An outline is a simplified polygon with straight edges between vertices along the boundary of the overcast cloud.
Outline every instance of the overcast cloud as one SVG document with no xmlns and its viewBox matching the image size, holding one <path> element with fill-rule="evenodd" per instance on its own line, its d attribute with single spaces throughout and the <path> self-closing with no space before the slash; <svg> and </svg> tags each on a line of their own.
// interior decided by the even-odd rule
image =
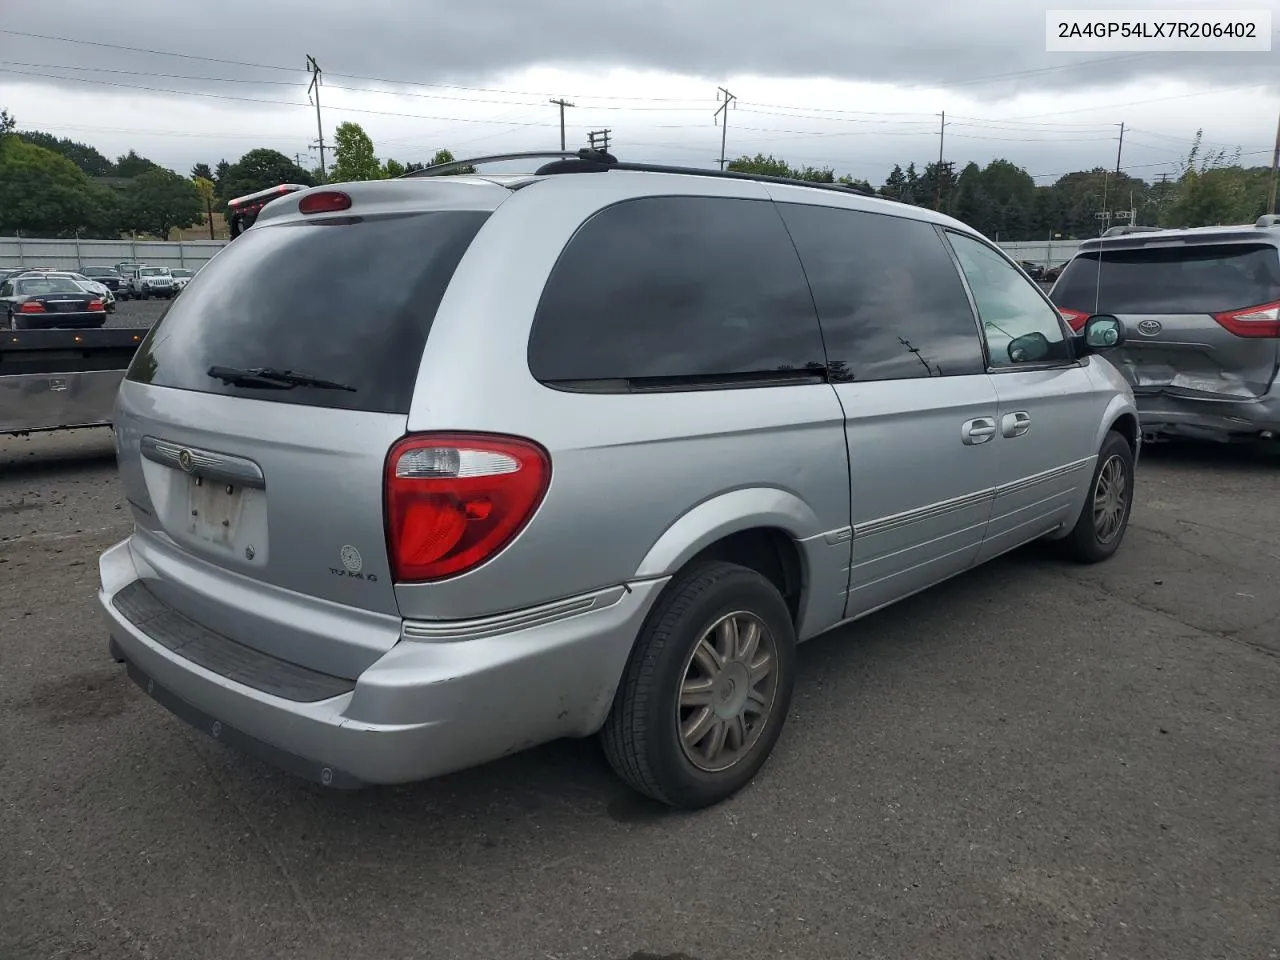
<svg viewBox="0 0 1280 960">
<path fill-rule="evenodd" d="M 441 145 L 466 153 L 559 146 L 558 114 L 546 98 L 563 95 L 575 101 L 566 118 L 570 146 L 582 144 L 588 129 L 609 127 L 619 150 L 631 157 L 708 164 L 719 151 L 720 132 L 712 122 L 717 85 L 726 85 L 740 98 L 729 120 L 729 155 L 763 150 L 799 163 L 827 164 L 879 183 L 891 163 L 937 159 L 939 112 L 948 112 L 946 157 L 959 163 L 1005 156 L 1045 176 L 1085 166 L 1113 164 L 1119 123 L 1126 122 L 1125 165 L 1141 176 L 1169 169 L 1199 126 L 1213 143 L 1243 147 L 1246 163 L 1265 163 L 1280 104 L 1280 47 L 1270 53 L 1046 54 L 1043 13 L 1048 6 L 1105 9 L 1116 4 L 991 0 L 902 2 L 819 0 L 786 4 L 717 0 L 623 4 L 557 0 L 477 4 L 415 0 L 310 0 L 305 4 L 266 0 L 115 2 L 108 15 L 99 0 L 23 1 L 20 16 L 0 22 L 0 100 L 23 125 L 90 142 L 112 157 L 131 147 L 184 172 L 192 162 L 234 158 L 260 143 L 302 156 L 315 136 L 315 116 L 306 96 L 305 54 L 312 54 L 324 69 L 325 138 L 340 121 L 357 120 L 369 131 L 382 155 L 411 161 Z M 1205 8 L 1213 4 L 1129 1 L 1125 6 Z M 1280 27 L 1280 0 L 1231 4 L 1269 10 Z M 3 31 L 94 42 L 72 43 Z"/>
</svg>

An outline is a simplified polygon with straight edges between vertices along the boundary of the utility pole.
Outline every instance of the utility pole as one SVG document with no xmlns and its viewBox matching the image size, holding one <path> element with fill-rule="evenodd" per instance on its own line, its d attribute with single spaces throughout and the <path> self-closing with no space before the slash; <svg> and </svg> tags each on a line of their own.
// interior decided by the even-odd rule
<svg viewBox="0 0 1280 960">
<path fill-rule="evenodd" d="M 1122 121 L 1119 125 L 1119 143 L 1117 152 L 1116 169 L 1115 171 L 1118 178 L 1121 172 L 1121 160 L 1125 127 L 1125 125 Z"/>
<path fill-rule="evenodd" d="M 593 130 L 587 134 L 587 142 L 593 150 L 603 153 L 609 153 L 609 131 L 607 127 L 603 130 Z"/>
<path fill-rule="evenodd" d="M 318 138 L 315 144 L 318 146 L 322 179 L 327 179 L 327 172 L 325 160 L 325 148 L 321 115 L 321 107 L 319 89 L 322 79 L 322 71 L 314 57 L 307 54 L 307 71 L 313 75 L 308 91 L 309 98 L 313 100 L 316 110 Z"/>
<path fill-rule="evenodd" d="M 1275 148 L 1272 166 L 1268 198 L 1267 213 L 1273 213 L 1280 212 L 1277 208 L 1277 187 L 1280 182 L 1280 121 L 1278 121 Z"/>
<path fill-rule="evenodd" d="M 718 87 L 717 99 L 722 101 L 714 114 L 715 122 L 721 126 L 722 132 L 722 142 L 719 161 L 719 170 L 724 171 L 726 164 L 727 123 L 728 109 L 731 104 L 736 104 L 736 96 L 723 87 Z M 721 113 L 724 115 L 722 120 Z"/>
<path fill-rule="evenodd" d="M 941 120 L 940 129 L 940 139 L 938 165 L 936 169 L 935 179 L 936 183 L 935 206 L 935 212 L 941 209 L 941 192 L 943 169 L 943 163 L 946 121 L 945 120 L 945 110 L 940 115 Z"/>
<path fill-rule="evenodd" d="M 576 105 L 561 98 L 558 99 L 550 99 L 550 103 L 559 107 L 560 129 L 560 143 L 562 152 L 566 149 L 565 122 L 565 108 L 572 108 Z"/>
</svg>

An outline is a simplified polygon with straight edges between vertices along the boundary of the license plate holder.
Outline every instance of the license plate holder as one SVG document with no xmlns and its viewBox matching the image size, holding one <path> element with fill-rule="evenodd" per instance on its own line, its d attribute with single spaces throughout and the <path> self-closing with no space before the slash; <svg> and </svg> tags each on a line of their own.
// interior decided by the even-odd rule
<svg viewBox="0 0 1280 960">
<path fill-rule="evenodd" d="M 189 534 L 206 543 L 230 546 L 234 543 L 244 508 L 244 489 L 235 485 L 196 476 L 188 478 Z"/>
</svg>

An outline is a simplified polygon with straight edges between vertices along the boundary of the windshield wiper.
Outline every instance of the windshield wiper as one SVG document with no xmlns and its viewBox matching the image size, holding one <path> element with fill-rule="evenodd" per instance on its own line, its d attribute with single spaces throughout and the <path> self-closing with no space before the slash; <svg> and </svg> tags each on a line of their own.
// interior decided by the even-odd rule
<svg viewBox="0 0 1280 960">
<path fill-rule="evenodd" d="M 289 389 L 296 386 L 302 386 L 356 392 L 357 388 L 343 383 L 318 378 L 288 370 L 280 370 L 268 367 L 240 368 L 214 365 L 208 369 L 207 374 L 229 385 L 273 389 Z"/>
</svg>

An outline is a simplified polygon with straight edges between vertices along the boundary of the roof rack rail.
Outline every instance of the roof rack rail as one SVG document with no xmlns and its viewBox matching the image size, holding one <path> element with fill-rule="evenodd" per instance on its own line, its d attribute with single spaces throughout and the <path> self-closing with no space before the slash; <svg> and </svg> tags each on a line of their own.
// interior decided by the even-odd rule
<svg viewBox="0 0 1280 960">
<path fill-rule="evenodd" d="M 585 148 L 575 151 L 540 151 L 518 152 L 481 156 L 435 164 L 403 174 L 400 178 L 429 177 L 443 175 L 483 164 L 515 160 L 533 159 L 584 160 L 606 163 L 616 163 L 616 159 L 609 154 Z"/>
<path fill-rule="evenodd" d="M 1107 229 L 1102 235 L 1102 237 L 1122 236 L 1127 234 L 1140 233 L 1160 232 L 1163 228 L 1153 226 L 1131 225 L 1119 225 Z"/>
<path fill-rule="evenodd" d="M 644 163 L 621 162 L 609 153 L 588 148 L 583 148 L 576 151 L 539 151 L 491 155 L 458 160 L 431 166 L 401 175 L 406 178 L 442 175 L 487 163 L 526 159 L 543 159 L 551 161 L 537 168 L 534 173 L 539 176 L 569 173 L 602 172 L 611 170 L 689 175 L 761 182 L 828 190 L 877 197 L 876 192 L 852 184 L 837 182 L 818 182 L 739 171 Z"/>
</svg>

